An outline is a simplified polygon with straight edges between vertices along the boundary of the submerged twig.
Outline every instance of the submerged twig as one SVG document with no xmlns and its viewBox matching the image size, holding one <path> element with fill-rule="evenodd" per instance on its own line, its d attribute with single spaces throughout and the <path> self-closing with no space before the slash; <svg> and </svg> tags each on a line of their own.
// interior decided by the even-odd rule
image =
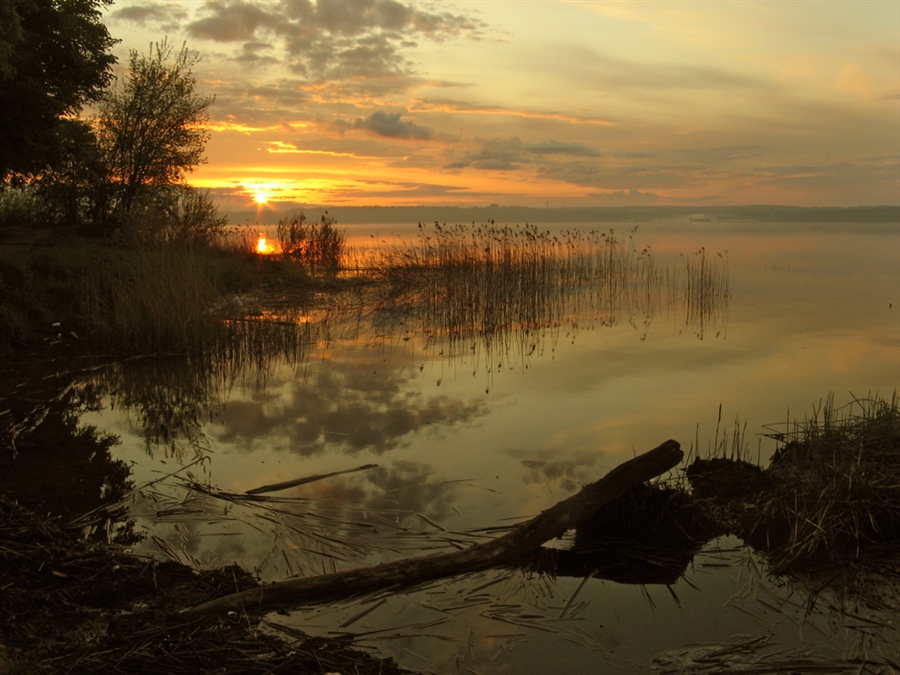
<svg viewBox="0 0 900 675">
<path fill-rule="evenodd" d="M 356 472 L 378 467 L 378 464 L 367 464 L 355 468 L 328 473 L 315 475 L 262 486 L 246 491 L 246 495 L 254 495 L 283 490 L 293 487 L 309 483 L 344 474 Z"/>
</svg>

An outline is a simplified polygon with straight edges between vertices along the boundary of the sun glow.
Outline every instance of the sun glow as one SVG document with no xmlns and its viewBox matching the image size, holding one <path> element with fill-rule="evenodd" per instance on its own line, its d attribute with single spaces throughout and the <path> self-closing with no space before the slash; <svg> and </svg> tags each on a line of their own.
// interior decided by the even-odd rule
<svg viewBox="0 0 900 675">
<path fill-rule="evenodd" d="M 259 233 L 259 234 L 256 246 L 256 252 L 262 255 L 266 255 L 274 253 L 274 247 L 268 243 L 266 237 L 263 233 Z"/>
</svg>

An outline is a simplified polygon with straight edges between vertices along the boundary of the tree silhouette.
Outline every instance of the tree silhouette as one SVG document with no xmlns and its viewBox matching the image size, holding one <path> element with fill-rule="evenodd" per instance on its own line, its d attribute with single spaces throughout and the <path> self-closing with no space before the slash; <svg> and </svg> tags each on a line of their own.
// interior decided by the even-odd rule
<svg viewBox="0 0 900 675">
<path fill-rule="evenodd" d="M 0 180 L 6 180 L 13 175 L 36 175 L 59 162 L 64 153 L 62 134 L 66 117 L 78 112 L 84 104 L 99 100 L 111 79 L 111 67 L 116 58 L 108 50 L 116 43 L 101 21 L 101 10 L 111 0 L 0 0 L 0 137 Z"/>
<path fill-rule="evenodd" d="M 147 188 L 176 186 L 182 182 L 185 174 L 203 161 L 203 151 L 209 136 L 206 126 L 209 106 L 215 98 L 195 93 L 196 81 L 192 69 L 198 60 L 183 46 L 176 55 L 167 40 L 151 44 L 149 53 L 144 55 L 132 50 L 130 57 L 129 72 L 122 85 L 108 92 L 101 104 L 97 131 L 100 144 L 105 154 L 112 181 L 120 191 L 119 206 L 123 215 L 130 213 L 140 193 Z"/>
</svg>

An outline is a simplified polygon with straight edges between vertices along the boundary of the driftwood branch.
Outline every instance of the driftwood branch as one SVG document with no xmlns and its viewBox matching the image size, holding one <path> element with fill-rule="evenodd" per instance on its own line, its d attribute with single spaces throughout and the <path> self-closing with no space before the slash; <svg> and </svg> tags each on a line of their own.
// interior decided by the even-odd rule
<svg viewBox="0 0 900 675">
<path fill-rule="evenodd" d="M 579 492 L 497 538 L 462 550 L 396 561 L 375 566 L 273 583 L 213 600 L 190 609 L 185 614 L 192 616 L 215 614 L 231 610 L 266 611 L 278 608 L 288 608 L 308 603 L 358 595 L 392 587 L 404 587 L 458 574 L 479 571 L 511 563 L 585 521 L 598 509 L 638 485 L 674 467 L 684 457 L 679 444 L 672 439 L 657 447 L 618 466 L 603 478 L 586 486 Z"/>
</svg>

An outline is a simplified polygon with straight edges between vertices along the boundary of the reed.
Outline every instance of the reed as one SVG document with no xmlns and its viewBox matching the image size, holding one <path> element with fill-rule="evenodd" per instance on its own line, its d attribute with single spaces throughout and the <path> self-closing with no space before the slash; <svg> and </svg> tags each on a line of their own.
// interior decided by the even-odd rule
<svg viewBox="0 0 900 675">
<path fill-rule="evenodd" d="M 684 324 L 701 339 L 712 329 L 716 330 L 717 338 L 725 326 L 730 295 L 728 282 L 729 278 L 728 259 L 727 252 L 713 255 L 702 247 L 691 256 L 682 256 L 685 265 L 676 267 L 667 285 L 674 297 L 669 304 L 684 306 Z"/>
<path fill-rule="evenodd" d="M 554 348 L 561 335 L 573 335 L 583 326 L 628 324 L 644 332 L 663 307 L 684 312 L 686 321 L 699 337 L 723 319 L 727 297 L 727 269 L 719 257 L 702 257 L 699 263 L 678 274 L 658 267 L 649 247 L 637 248 L 632 235 L 621 237 L 612 232 L 568 230 L 555 234 L 532 226 L 420 224 L 418 238 L 401 246 L 373 248 L 368 260 L 357 259 L 357 265 L 380 282 L 374 302 L 385 324 L 402 322 L 409 331 L 420 331 L 448 358 L 474 353 L 488 370 L 523 362 L 530 354 Z"/>
<path fill-rule="evenodd" d="M 278 221 L 277 233 L 279 246 L 282 257 L 301 263 L 312 270 L 335 272 L 340 269 L 346 250 L 346 239 L 344 234 L 334 226 L 337 222 L 326 213 L 319 222 L 308 222 L 303 213 L 295 213 Z"/>
<path fill-rule="evenodd" d="M 855 399 L 845 407 L 835 408 L 833 395 L 815 407 L 811 416 L 770 429 L 770 436 L 781 444 L 768 471 L 775 485 L 759 505 L 758 521 L 748 536 L 751 542 L 765 550 L 776 571 L 793 570 L 861 559 L 886 552 L 895 554 L 900 536 L 900 413 L 900 400 L 895 392 L 889 401 L 876 395 Z"/>
<path fill-rule="evenodd" d="M 181 349 L 201 349 L 219 322 L 210 310 L 219 296 L 216 273 L 209 256 L 202 250 L 161 245 L 108 250 L 82 271 L 80 282 L 80 304 L 82 319 L 92 326 L 100 338 L 122 347 L 144 353 Z"/>
</svg>

